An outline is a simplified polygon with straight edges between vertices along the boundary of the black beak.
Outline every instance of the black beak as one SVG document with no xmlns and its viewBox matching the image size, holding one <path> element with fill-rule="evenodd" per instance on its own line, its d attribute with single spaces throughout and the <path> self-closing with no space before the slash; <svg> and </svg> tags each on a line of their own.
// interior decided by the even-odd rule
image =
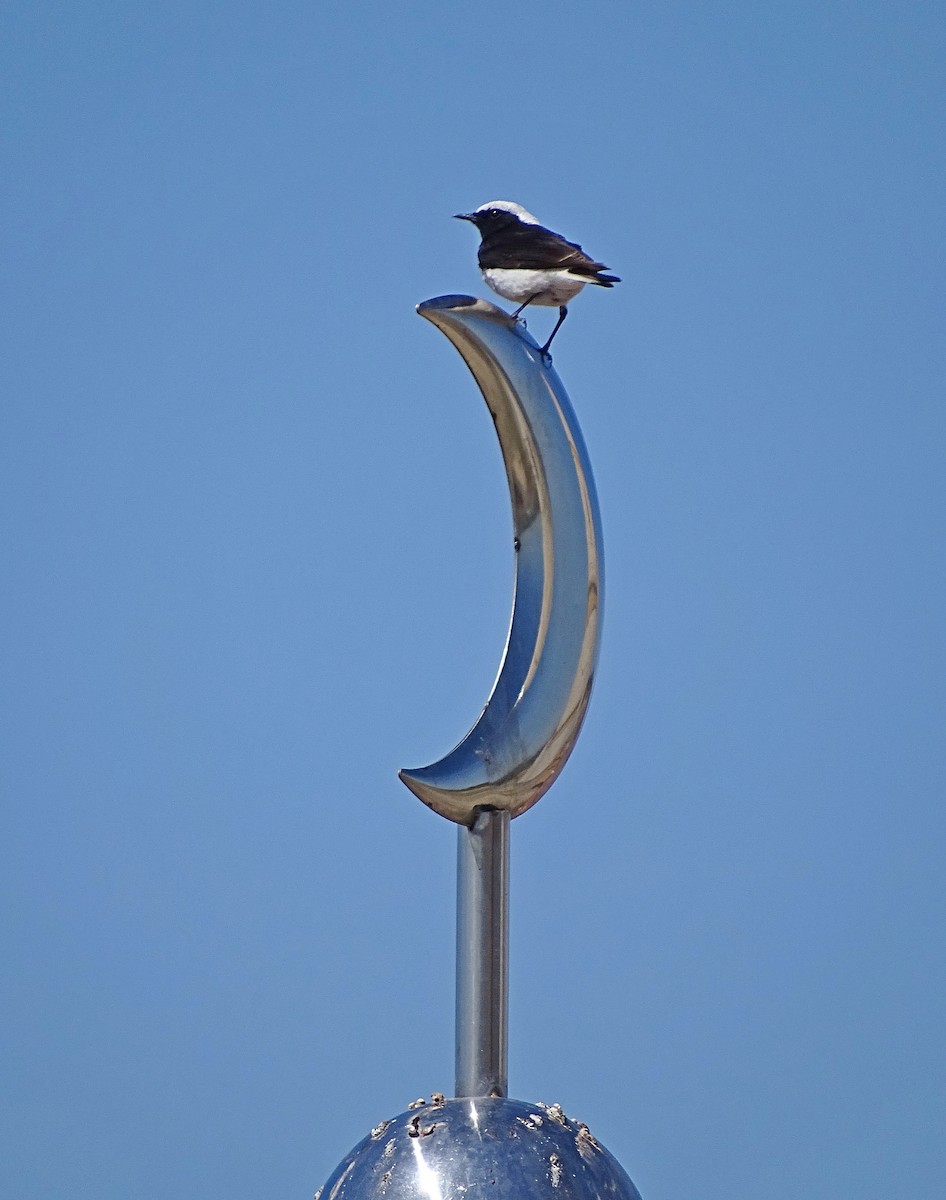
<svg viewBox="0 0 946 1200">
<path fill-rule="evenodd" d="M 468 214 L 454 214 L 454 219 L 460 219 L 476 223 L 476 213 L 470 213 Z"/>
</svg>

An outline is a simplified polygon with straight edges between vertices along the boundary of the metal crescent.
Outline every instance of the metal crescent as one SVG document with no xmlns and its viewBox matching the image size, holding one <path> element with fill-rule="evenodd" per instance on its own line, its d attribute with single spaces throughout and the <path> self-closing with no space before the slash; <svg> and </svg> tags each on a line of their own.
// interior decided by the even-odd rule
<svg viewBox="0 0 946 1200">
<path fill-rule="evenodd" d="M 554 782 L 575 745 L 587 708 L 598 657 L 602 613 L 603 563 L 599 510 L 591 469 L 581 433 L 565 389 L 535 342 L 511 316 L 484 300 L 455 295 L 430 299 L 416 309 L 448 337 L 470 368 L 495 423 L 510 487 L 515 539 L 515 592 L 510 628 L 499 673 L 483 712 L 464 739 L 442 759 L 426 767 L 400 771 L 399 777 L 413 793 L 436 812 L 459 824 L 470 825 L 480 809 L 506 810 L 515 817 L 534 805 Z"/>
</svg>

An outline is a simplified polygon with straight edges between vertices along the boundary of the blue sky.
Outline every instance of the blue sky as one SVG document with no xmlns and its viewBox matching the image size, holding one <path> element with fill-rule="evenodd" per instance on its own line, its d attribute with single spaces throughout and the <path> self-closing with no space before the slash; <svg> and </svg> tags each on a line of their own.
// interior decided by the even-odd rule
<svg viewBox="0 0 946 1200">
<path fill-rule="evenodd" d="M 158 3 L 5 5 L 0 20 L 3 106 L 0 529 L 5 581 L 0 600 L 4 1084 L 0 1192 L 29 1198 L 309 1197 L 355 1141 L 418 1095 L 452 1087 L 454 829 L 410 797 L 395 774 L 449 750 L 479 713 L 503 649 L 512 574 L 508 494 L 489 417 L 458 356 L 413 306 L 443 292 L 482 293 L 472 229 L 449 219 L 491 198 L 513 198 L 607 263 L 625 282 L 577 299 L 554 347 L 595 467 L 608 557 L 603 665 L 582 739 L 556 788 L 513 826 L 511 1095 L 564 1104 L 620 1158 L 646 1199 L 940 1195 L 946 1190 L 943 841 L 946 828 L 944 165 L 946 15 L 933 3 L 382 5 Z M 528 322 L 544 340 L 554 313 Z"/>
</svg>

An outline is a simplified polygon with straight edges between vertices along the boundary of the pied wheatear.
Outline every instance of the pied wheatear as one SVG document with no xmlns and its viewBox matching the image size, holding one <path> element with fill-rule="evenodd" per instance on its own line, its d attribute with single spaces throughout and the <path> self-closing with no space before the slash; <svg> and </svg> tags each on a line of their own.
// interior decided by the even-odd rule
<svg viewBox="0 0 946 1200">
<path fill-rule="evenodd" d="M 608 267 L 586 255 L 580 246 L 542 226 L 534 215 L 515 202 L 497 200 L 485 203 L 471 213 L 456 214 L 457 218 L 472 222 L 481 234 L 478 261 L 484 280 L 499 295 L 519 305 L 512 316 L 517 317 L 529 305 L 559 307 L 559 318 L 541 352 L 547 354 L 553 338 L 567 315 L 567 305 L 587 283 L 609 288 L 621 280 L 616 276 L 603 273 Z"/>
</svg>

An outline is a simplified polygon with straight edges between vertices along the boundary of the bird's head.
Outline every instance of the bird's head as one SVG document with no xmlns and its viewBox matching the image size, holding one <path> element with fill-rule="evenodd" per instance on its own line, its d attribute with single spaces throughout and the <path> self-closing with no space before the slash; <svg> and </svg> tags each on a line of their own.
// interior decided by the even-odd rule
<svg viewBox="0 0 946 1200">
<path fill-rule="evenodd" d="M 516 224 L 526 224 L 539 225 L 538 219 L 519 204 L 511 201 L 497 200 L 485 203 L 471 213 L 454 214 L 456 218 L 470 221 L 483 233 Z"/>
</svg>

